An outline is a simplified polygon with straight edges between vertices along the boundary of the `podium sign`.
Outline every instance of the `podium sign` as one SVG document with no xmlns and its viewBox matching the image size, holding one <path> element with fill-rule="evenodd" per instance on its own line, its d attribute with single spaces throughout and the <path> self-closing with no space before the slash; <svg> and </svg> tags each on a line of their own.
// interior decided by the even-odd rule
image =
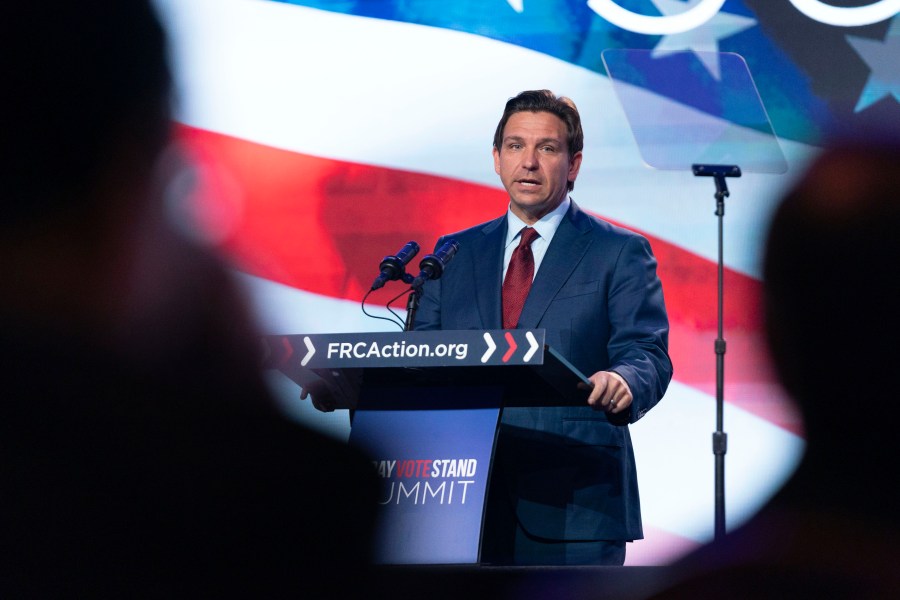
<svg viewBox="0 0 900 600">
<path fill-rule="evenodd" d="M 405 384 L 411 386 L 433 384 L 439 381 L 446 385 L 488 386 L 503 383 L 506 387 L 506 405 L 542 405 L 549 394 L 559 396 L 557 403 L 582 404 L 588 395 L 576 389 L 578 381 L 589 385 L 588 379 L 553 349 L 545 344 L 545 330 L 464 330 L 326 334 L 299 334 L 263 337 L 263 368 L 277 369 L 303 388 L 326 384 L 339 408 L 355 408 L 364 374 L 368 384 Z M 518 376 L 512 379 L 507 371 L 511 366 Z M 399 398 L 393 398 L 392 409 L 398 409 Z"/>
<path fill-rule="evenodd" d="M 321 369 L 477 366 L 506 365 L 541 365 L 544 360 L 544 330 L 486 330 L 428 331 L 291 335 L 266 337 L 265 362 L 268 367 L 287 368 L 286 374 L 296 373 L 299 367 L 312 370 Z"/>
</svg>

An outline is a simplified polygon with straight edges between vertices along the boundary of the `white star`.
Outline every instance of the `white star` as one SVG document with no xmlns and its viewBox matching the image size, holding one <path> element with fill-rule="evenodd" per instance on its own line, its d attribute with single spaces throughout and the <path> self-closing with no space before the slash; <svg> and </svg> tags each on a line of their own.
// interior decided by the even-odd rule
<svg viewBox="0 0 900 600">
<path fill-rule="evenodd" d="M 896 101 L 900 101 L 900 58 L 900 17 L 895 17 L 891 23 L 886 37 L 883 42 L 854 36 L 846 36 L 847 40 L 866 63 L 871 71 L 870 75 L 855 107 L 854 112 L 860 112 L 884 97 L 892 94 Z"/>
<path fill-rule="evenodd" d="M 518 13 L 522 13 L 524 10 L 524 0 L 507 0 L 508 4 Z"/>
<path fill-rule="evenodd" d="M 687 32 L 663 36 L 652 52 L 652 57 L 658 57 L 673 53 L 687 50 L 695 52 L 700 60 L 715 79 L 719 80 L 721 76 L 718 53 L 719 49 L 719 41 L 756 25 L 755 19 L 720 11 L 707 22 Z M 692 0 L 688 2 L 673 0 L 652 0 L 657 9 L 665 16 L 681 13 L 702 0 Z"/>
</svg>

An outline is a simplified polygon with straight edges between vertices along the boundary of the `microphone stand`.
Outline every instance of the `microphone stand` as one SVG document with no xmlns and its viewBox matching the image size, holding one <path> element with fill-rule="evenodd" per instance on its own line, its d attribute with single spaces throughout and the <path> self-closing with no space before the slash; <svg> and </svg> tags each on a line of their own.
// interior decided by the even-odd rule
<svg viewBox="0 0 900 600">
<path fill-rule="evenodd" d="M 433 254 L 427 255 L 420 263 L 420 275 L 414 278 L 404 272 L 403 281 L 411 284 L 411 291 L 408 299 L 405 331 L 412 331 L 415 317 L 422 291 L 422 287 L 425 281 L 440 278 L 446 265 L 453 257 L 458 250 L 459 245 L 454 239 L 449 239 Z"/>
<path fill-rule="evenodd" d="M 740 167 L 733 165 L 707 165 L 693 164 L 692 169 L 694 176 L 713 176 L 715 184 L 716 214 L 718 218 L 718 256 L 717 279 L 717 337 L 714 344 L 714 349 L 716 356 L 716 429 L 712 437 L 712 445 L 715 458 L 715 501 L 714 540 L 721 541 L 725 534 L 725 510 L 724 461 L 727 450 L 727 435 L 723 429 L 724 395 L 724 360 L 726 349 L 726 342 L 723 336 L 724 265 L 723 256 L 723 224 L 725 209 L 724 199 L 730 195 L 726 181 L 726 177 L 741 177 Z"/>
<path fill-rule="evenodd" d="M 421 285 L 411 287 L 407 300 L 406 312 L 406 317 L 404 327 L 404 331 L 412 331 L 414 326 L 415 315 L 417 311 L 422 292 Z M 415 278 L 411 275 L 404 272 L 402 276 L 403 283 L 412 284 Z"/>
<path fill-rule="evenodd" d="M 408 296 L 406 309 L 407 311 L 405 323 L 404 327 L 404 331 L 412 331 L 414 325 L 415 315 L 417 311 L 422 291 L 420 287 L 412 287 Z M 410 281 L 403 280 L 407 283 L 411 283 L 413 277 L 410 277 Z"/>
</svg>

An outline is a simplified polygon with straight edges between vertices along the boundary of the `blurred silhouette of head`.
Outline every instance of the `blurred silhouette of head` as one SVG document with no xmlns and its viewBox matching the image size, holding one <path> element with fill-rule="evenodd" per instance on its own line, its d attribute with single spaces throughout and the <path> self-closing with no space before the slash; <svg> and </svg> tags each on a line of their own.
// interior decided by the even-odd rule
<svg viewBox="0 0 900 600">
<path fill-rule="evenodd" d="M 892 141 L 869 141 L 838 142 L 822 154 L 786 197 L 775 213 L 765 250 L 764 269 L 767 334 L 775 366 L 786 389 L 797 400 L 804 415 L 810 449 L 815 453 L 826 446 L 842 456 L 866 451 L 876 462 L 894 437 L 886 429 L 889 419 L 881 417 L 896 393 L 895 369 L 900 361 L 900 321 L 897 316 L 900 299 L 897 271 L 900 247 L 900 145 Z"/>
<path fill-rule="evenodd" d="M 0 227 L 15 227 L 26 222 L 62 212 L 80 210 L 96 198 L 98 181 L 111 170 L 118 169 L 118 178 L 147 176 L 168 135 L 170 74 L 168 70 L 164 32 L 147 0 L 81 1 L 15 2 L 4 8 L 0 26 L 0 71 L 5 75 L 0 97 L 0 203 Z"/>
<path fill-rule="evenodd" d="M 286 590 L 302 589 L 318 577 L 329 583 L 339 580 L 335 566 L 358 573 L 366 563 L 378 485 L 368 460 L 346 447 L 282 419 L 256 368 L 258 338 L 239 290 L 219 259 L 178 234 L 166 219 L 159 185 L 166 182 L 158 164 L 169 139 L 169 75 L 164 34 L 148 0 L 50 0 L 46 2 L 14 2 L 0 14 L 0 336 L 0 556 L 0 597 L 61 597 L 173 597 L 205 595 L 285 595 Z"/>
</svg>

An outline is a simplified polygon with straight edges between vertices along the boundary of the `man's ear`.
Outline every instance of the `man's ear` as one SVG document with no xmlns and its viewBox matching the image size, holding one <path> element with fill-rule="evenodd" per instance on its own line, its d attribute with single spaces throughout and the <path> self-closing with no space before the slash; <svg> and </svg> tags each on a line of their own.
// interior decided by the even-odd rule
<svg viewBox="0 0 900 600">
<path fill-rule="evenodd" d="M 580 151 L 573 156 L 571 160 L 567 178 L 570 183 L 574 183 L 578 175 L 582 161 L 582 152 Z"/>
</svg>

